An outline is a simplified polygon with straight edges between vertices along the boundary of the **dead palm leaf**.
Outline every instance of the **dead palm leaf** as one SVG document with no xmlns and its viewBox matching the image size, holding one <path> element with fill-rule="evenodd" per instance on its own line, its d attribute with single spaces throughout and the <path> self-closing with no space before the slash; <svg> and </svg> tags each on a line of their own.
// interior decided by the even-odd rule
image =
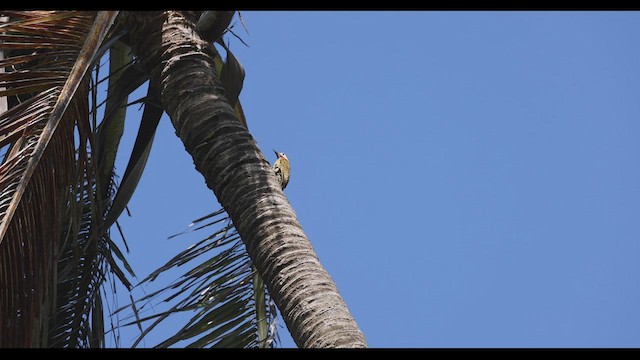
<svg viewBox="0 0 640 360">
<path fill-rule="evenodd" d="M 0 168 L 0 302 L 0 347 L 59 346 L 101 346 L 103 342 L 102 309 L 99 289 L 113 260 L 113 244 L 108 238 L 108 230 L 102 226 L 105 203 L 101 186 L 112 187 L 111 181 L 96 181 L 97 166 L 91 153 L 94 148 L 93 130 L 89 121 L 89 71 L 97 57 L 99 48 L 116 16 L 117 12 L 13 11 L 0 14 L 7 22 L 0 26 L 0 48 L 4 56 L 0 61 L 0 97 L 7 105 L 7 110 L 0 115 L 0 147 L 7 150 Z M 116 276 L 126 281 L 126 277 L 116 272 Z"/>
</svg>

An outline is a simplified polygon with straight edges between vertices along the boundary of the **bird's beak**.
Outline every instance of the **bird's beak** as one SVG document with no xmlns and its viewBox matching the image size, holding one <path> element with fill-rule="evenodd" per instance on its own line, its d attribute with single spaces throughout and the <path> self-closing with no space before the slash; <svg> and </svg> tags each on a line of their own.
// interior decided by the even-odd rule
<svg viewBox="0 0 640 360">
<path fill-rule="evenodd" d="M 279 157 L 279 153 L 275 150 L 273 150 L 277 157 Z"/>
</svg>

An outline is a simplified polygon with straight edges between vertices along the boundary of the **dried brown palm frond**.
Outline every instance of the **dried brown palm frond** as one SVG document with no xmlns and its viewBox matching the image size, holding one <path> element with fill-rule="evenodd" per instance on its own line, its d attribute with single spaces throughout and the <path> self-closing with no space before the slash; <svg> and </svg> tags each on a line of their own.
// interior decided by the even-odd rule
<svg viewBox="0 0 640 360">
<path fill-rule="evenodd" d="M 95 147 L 90 121 L 88 71 L 96 58 L 100 46 L 116 16 L 114 12 L 28 11 L 2 11 L 0 15 L 6 22 L 0 25 L 0 69 L 0 99 L 4 99 L 8 110 L 0 114 L 0 147 L 6 150 L 0 169 L 0 322 L 0 347 L 65 346 L 100 346 L 103 340 L 101 300 L 99 296 L 99 288 L 113 260 L 114 248 L 102 223 L 107 204 L 104 194 L 108 194 L 112 183 L 96 176 L 98 167 L 91 154 Z M 116 269 L 116 276 L 126 280 Z"/>
</svg>

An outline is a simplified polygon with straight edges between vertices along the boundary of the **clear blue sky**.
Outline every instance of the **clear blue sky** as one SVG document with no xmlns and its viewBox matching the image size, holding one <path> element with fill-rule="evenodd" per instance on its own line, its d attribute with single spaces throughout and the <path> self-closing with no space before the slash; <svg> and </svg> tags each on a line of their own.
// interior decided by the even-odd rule
<svg viewBox="0 0 640 360">
<path fill-rule="evenodd" d="M 292 163 L 292 179 L 285 191 L 321 261 L 333 277 L 371 347 L 640 347 L 640 100 L 640 12 L 241 12 L 250 34 L 238 22 L 234 29 L 251 47 L 231 38 L 231 48 L 248 72 L 241 97 L 251 132 L 270 161 L 275 160 L 271 149 L 286 152 Z M 133 217 L 121 219 L 131 250 L 130 261 L 141 278 L 201 236 L 165 239 L 219 206 L 165 116 L 159 128 L 146 172 L 130 204 Z M 132 147 L 136 124 L 129 123 L 122 154 Z M 123 329 L 120 346 L 129 347 L 136 330 Z M 282 346 L 295 346 L 285 328 L 281 328 Z M 167 333 L 150 336 L 146 346 L 156 345 Z M 127 159 L 119 158 L 118 169 L 124 171 Z"/>
</svg>

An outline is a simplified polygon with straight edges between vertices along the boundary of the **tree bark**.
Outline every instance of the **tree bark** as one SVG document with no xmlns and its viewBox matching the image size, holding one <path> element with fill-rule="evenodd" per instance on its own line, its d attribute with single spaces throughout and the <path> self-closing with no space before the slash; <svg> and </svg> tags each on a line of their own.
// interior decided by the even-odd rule
<svg viewBox="0 0 640 360">
<path fill-rule="evenodd" d="M 169 11 L 161 13 L 123 13 L 122 22 L 130 30 L 131 46 L 153 76 L 159 76 L 161 101 L 188 153 L 192 156 L 196 167 L 229 215 L 245 244 L 250 256 L 265 282 L 294 340 L 299 347 L 366 347 L 366 340 L 347 307 L 331 277 L 321 265 L 315 252 L 303 231 L 269 164 L 252 137 L 236 117 L 225 97 L 224 89 L 215 75 L 211 52 L 215 51 L 212 45 L 202 40 L 194 31 L 198 13 Z"/>
</svg>

